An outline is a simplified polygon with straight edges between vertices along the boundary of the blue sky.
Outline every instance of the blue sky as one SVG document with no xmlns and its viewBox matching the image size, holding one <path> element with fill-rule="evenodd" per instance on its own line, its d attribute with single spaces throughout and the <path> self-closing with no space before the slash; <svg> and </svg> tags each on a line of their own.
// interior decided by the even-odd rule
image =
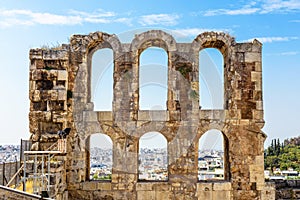
<svg viewBox="0 0 300 200">
<path fill-rule="evenodd" d="M 121 35 L 121 39 L 130 41 L 130 34 L 148 29 L 156 29 L 171 30 L 177 41 L 191 42 L 198 34 L 204 31 L 225 31 L 235 37 L 237 41 L 247 41 L 256 38 L 263 43 L 263 82 L 265 118 L 266 122 L 264 130 L 268 136 L 268 143 L 273 137 L 283 139 L 289 137 L 298 136 L 300 132 L 299 121 L 300 105 L 299 101 L 300 91 L 300 6 L 300 0 L 275 0 L 231 1 L 227 0 L 219 1 L 179 1 L 175 0 L 129 1 L 67 0 L 63 1 L 59 0 L 46 1 L 28 0 L 24 1 L 10 0 L 0 0 L 0 36 L 1 40 L 0 59 L 1 76 L 0 81 L 1 88 L 0 119 L 1 127 L 0 144 L 17 144 L 21 138 L 28 139 L 29 135 L 28 123 L 29 101 L 28 95 L 29 49 L 44 46 L 55 46 L 62 43 L 68 43 L 68 38 L 73 34 L 86 34 L 96 31 L 101 31 Z"/>
</svg>

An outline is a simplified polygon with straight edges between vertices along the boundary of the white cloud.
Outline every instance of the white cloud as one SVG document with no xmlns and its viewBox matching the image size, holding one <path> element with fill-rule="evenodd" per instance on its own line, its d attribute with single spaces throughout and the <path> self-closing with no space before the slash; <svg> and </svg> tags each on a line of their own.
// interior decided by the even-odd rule
<svg viewBox="0 0 300 200">
<path fill-rule="evenodd" d="M 176 37 L 180 38 L 191 37 L 195 37 L 201 33 L 206 32 L 214 31 L 215 32 L 227 32 L 231 33 L 233 31 L 229 29 L 209 29 L 193 28 L 188 28 L 186 29 L 181 29 L 171 30 L 171 33 Z"/>
<path fill-rule="evenodd" d="M 209 10 L 203 13 L 204 16 L 228 15 L 240 15 L 259 14 L 276 13 L 299 12 L 300 10 L 300 1 L 298 0 L 257 0 L 249 3 L 245 5 L 240 8 L 230 9 L 221 9 Z"/>
<path fill-rule="evenodd" d="M 46 13 L 38 12 L 34 12 L 30 10 L 8 10 L 0 9 L 0 28 L 2 28 L 19 25 L 34 25 L 38 24 L 45 25 L 75 25 L 85 23 L 94 23 L 99 24 L 108 23 L 112 23 L 114 22 L 119 23 L 130 24 L 130 18 L 118 18 L 116 14 L 112 12 L 107 12 L 102 10 L 98 10 L 94 12 L 89 13 L 80 11 L 72 10 L 65 15 L 54 14 L 45 12 Z"/>
<path fill-rule="evenodd" d="M 288 22 L 299 23 L 300 23 L 300 20 L 291 20 Z"/>
<path fill-rule="evenodd" d="M 290 51 L 288 52 L 274 53 L 270 53 L 266 55 L 270 56 L 290 56 L 299 55 L 300 53 L 299 51 Z"/>
<path fill-rule="evenodd" d="M 233 10 L 227 9 L 221 9 L 213 10 L 209 10 L 204 13 L 204 16 L 208 16 L 225 15 L 247 15 L 256 13 L 258 13 L 256 12 L 260 10 L 258 8 L 254 8 L 244 7 L 245 8 L 237 9 L 231 9 Z"/>
<path fill-rule="evenodd" d="M 267 0 L 262 4 L 262 8 L 261 12 L 262 14 L 266 13 L 277 12 L 289 12 L 298 10 L 299 12 L 300 8 L 300 1 L 298 0 Z"/>
<path fill-rule="evenodd" d="M 286 41 L 297 40 L 300 38 L 298 37 L 260 37 L 256 38 L 252 38 L 242 42 L 251 42 L 255 39 L 256 39 L 261 42 L 264 43 L 280 42 Z"/>
<path fill-rule="evenodd" d="M 141 18 L 139 21 L 140 24 L 144 26 L 162 25 L 167 26 L 172 26 L 177 24 L 180 17 L 179 15 L 175 14 L 150 14 L 152 15 L 147 15 L 141 16 Z"/>
<path fill-rule="evenodd" d="M 104 11 L 100 9 L 99 9 L 96 11 L 91 13 L 83 12 L 84 11 L 71 10 L 70 9 L 69 14 L 77 15 L 85 17 L 95 18 L 112 17 L 116 16 L 117 15 L 113 12 L 109 11 Z"/>
<path fill-rule="evenodd" d="M 300 54 L 300 52 L 295 51 L 292 51 L 288 52 L 283 52 L 279 54 L 281 55 L 296 55 Z"/>
</svg>

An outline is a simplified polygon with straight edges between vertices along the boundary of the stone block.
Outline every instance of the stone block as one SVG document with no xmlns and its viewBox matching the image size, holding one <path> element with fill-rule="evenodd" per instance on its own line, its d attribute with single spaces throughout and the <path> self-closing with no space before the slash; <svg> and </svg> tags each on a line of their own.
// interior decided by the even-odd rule
<svg viewBox="0 0 300 200">
<path fill-rule="evenodd" d="M 173 182 L 175 183 L 171 183 L 171 185 L 173 189 L 176 188 L 180 188 L 181 187 L 181 183 L 177 182 Z"/>
<path fill-rule="evenodd" d="M 119 181 L 119 175 L 118 174 L 114 174 L 113 172 L 112 177 L 111 183 L 117 184 Z"/>
<path fill-rule="evenodd" d="M 254 110 L 252 111 L 253 115 L 253 119 L 258 120 L 264 119 L 263 118 L 263 110 Z"/>
<path fill-rule="evenodd" d="M 156 200 L 156 192 L 154 191 L 137 191 L 137 200 Z"/>
<path fill-rule="evenodd" d="M 261 192 L 261 199 L 264 200 L 275 200 L 276 192 L 275 190 L 264 190 L 262 191 Z"/>
<path fill-rule="evenodd" d="M 261 82 L 262 78 L 262 73 L 260 72 L 252 71 L 251 74 L 251 81 L 256 82 Z"/>
<path fill-rule="evenodd" d="M 262 165 L 264 162 L 264 156 L 262 155 L 258 155 L 260 156 L 256 156 L 255 159 L 255 164 L 258 165 Z"/>
<path fill-rule="evenodd" d="M 83 118 L 84 118 L 86 122 L 97 122 L 98 120 L 97 116 L 97 112 L 91 111 L 83 111 Z"/>
<path fill-rule="evenodd" d="M 209 200 L 213 200 L 213 195 L 212 191 L 206 191 L 198 190 L 197 193 L 197 197 L 198 199 Z M 223 200 L 223 198 L 221 199 Z"/>
<path fill-rule="evenodd" d="M 70 190 L 78 190 L 80 188 L 80 184 L 76 183 L 70 183 L 67 185 L 67 189 Z"/>
<path fill-rule="evenodd" d="M 264 184 L 264 169 L 262 164 L 258 164 L 256 165 L 249 165 L 250 177 L 250 182 L 255 182 L 257 184 Z"/>
<path fill-rule="evenodd" d="M 41 95 L 39 90 L 31 90 L 30 93 L 30 100 L 34 102 L 38 102 L 41 101 Z"/>
<path fill-rule="evenodd" d="M 142 182 L 138 182 L 136 185 L 136 190 L 139 191 L 152 191 L 153 183 L 149 183 L 145 182 L 144 183 Z"/>
<path fill-rule="evenodd" d="M 52 118 L 53 122 L 57 123 L 61 123 L 65 122 L 66 118 L 65 120 L 66 114 L 67 113 L 62 113 L 60 112 L 58 113 L 54 111 L 52 113 Z"/>
<path fill-rule="evenodd" d="M 170 190 L 170 186 L 168 182 L 164 182 L 166 183 L 154 183 L 152 187 L 152 190 L 161 191 L 169 191 Z"/>
<path fill-rule="evenodd" d="M 59 94 L 57 90 L 49 90 L 48 92 L 50 95 L 50 99 L 51 101 L 55 101 L 59 99 L 58 98 Z"/>
<path fill-rule="evenodd" d="M 100 182 L 98 183 L 97 184 L 97 189 L 103 191 L 109 191 L 113 188 L 112 187 L 111 183 L 107 182 Z"/>
<path fill-rule="evenodd" d="M 200 113 L 200 119 L 213 119 L 213 112 L 210 110 L 200 110 L 199 115 Z"/>
<path fill-rule="evenodd" d="M 241 100 L 242 96 L 242 94 L 241 90 L 236 90 L 235 93 L 234 99 L 237 100 Z"/>
<path fill-rule="evenodd" d="M 36 82 L 34 81 L 29 81 L 29 90 L 32 91 L 30 90 L 35 90 L 36 88 Z"/>
<path fill-rule="evenodd" d="M 256 109 L 259 110 L 263 110 L 263 101 L 256 101 Z"/>
<path fill-rule="evenodd" d="M 57 90 L 58 94 L 57 96 L 57 100 L 61 101 L 62 100 L 67 100 L 67 91 L 65 90 Z"/>
<path fill-rule="evenodd" d="M 99 111 L 101 112 L 97 112 L 98 120 L 99 121 L 111 121 L 113 120 L 113 116 L 111 111 Z"/>
<path fill-rule="evenodd" d="M 155 199 L 158 200 L 166 200 L 170 199 L 170 192 L 168 191 L 156 191 L 155 194 Z"/>
<path fill-rule="evenodd" d="M 96 182 L 85 182 L 82 186 L 82 190 L 90 191 L 94 191 L 98 189 L 97 186 L 98 183 Z"/>
<path fill-rule="evenodd" d="M 216 191 L 212 192 L 212 200 L 222 200 L 220 199 L 225 200 L 229 200 L 233 199 L 232 196 L 231 191 Z"/>
<path fill-rule="evenodd" d="M 150 115 L 149 111 L 139 111 L 138 114 L 138 120 L 141 121 L 150 121 Z"/>
<path fill-rule="evenodd" d="M 262 81 L 261 80 L 256 82 L 255 83 L 255 90 L 260 91 L 262 91 Z"/>
<path fill-rule="evenodd" d="M 257 52 L 261 53 L 262 49 L 262 43 L 256 39 L 253 40 L 252 50 L 253 52 Z"/>
<path fill-rule="evenodd" d="M 251 63 L 255 62 L 259 62 L 263 61 L 261 59 L 261 53 L 257 52 L 245 52 L 245 62 Z"/>
<path fill-rule="evenodd" d="M 42 59 L 42 49 L 31 49 L 29 55 L 30 60 L 41 59 Z"/>
<path fill-rule="evenodd" d="M 197 183 L 197 191 L 212 191 L 213 189 L 213 183 Z"/>
<path fill-rule="evenodd" d="M 213 183 L 213 190 L 216 191 L 228 191 L 232 190 L 232 187 L 231 182 L 215 182 L 217 183 Z"/>
<path fill-rule="evenodd" d="M 255 62 L 255 71 L 260 72 L 262 72 L 262 63 L 260 62 Z"/>
<path fill-rule="evenodd" d="M 149 111 L 148 111 L 150 116 L 150 120 L 153 121 L 168 121 L 168 112 L 166 111 L 155 110 L 151 110 Z"/>
<path fill-rule="evenodd" d="M 199 91 L 199 82 L 197 81 L 193 82 L 191 82 L 191 89 L 195 91 Z"/>
<path fill-rule="evenodd" d="M 58 71 L 56 70 L 52 70 L 54 69 L 48 71 L 47 69 L 49 79 L 52 80 L 56 80 L 58 75 Z"/>
<path fill-rule="evenodd" d="M 46 60 L 68 60 L 69 58 L 69 56 L 68 51 L 64 50 L 63 50 L 48 49 L 43 51 L 43 59 Z"/>
<path fill-rule="evenodd" d="M 66 70 L 58 70 L 57 80 L 67 80 L 67 78 L 68 74 Z"/>
<path fill-rule="evenodd" d="M 244 126 L 248 126 L 250 124 L 250 120 L 246 119 L 243 119 L 239 120 L 239 125 Z"/>
</svg>

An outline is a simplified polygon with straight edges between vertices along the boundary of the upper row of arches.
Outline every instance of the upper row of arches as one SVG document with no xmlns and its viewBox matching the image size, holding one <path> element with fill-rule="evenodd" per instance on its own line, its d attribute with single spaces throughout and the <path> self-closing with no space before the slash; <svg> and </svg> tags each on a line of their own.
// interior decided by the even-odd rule
<svg viewBox="0 0 300 200">
<path fill-rule="evenodd" d="M 166 105 L 168 89 L 168 69 L 170 64 L 169 61 L 171 59 L 169 52 L 177 52 L 177 44 L 173 36 L 163 31 L 157 30 L 152 30 L 136 35 L 130 45 L 130 50 L 132 58 L 137 59 L 132 61 L 136 65 L 138 66 L 139 92 L 139 108 L 143 110 L 155 109 L 153 110 L 161 109 L 166 110 Z M 89 95 L 93 101 L 94 96 L 92 92 L 97 90 L 99 82 L 99 77 L 102 77 L 103 73 L 108 73 L 111 78 L 107 80 L 103 79 L 100 80 L 105 82 L 99 84 L 105 86 L 101 99 L 108 99 L 108 105 L 104 105 L 110 109 L 106 109 L 100 108 L 95 110 L 111 110 L 113 98 L 113 88 L 114 66 L 115 62 L 120 56 L 125 59 L 120 53 L 123 53 L 123 46 L 116 35 L 103 34 L 100 41 L 99 37 L 91 37 L 88 45 L 87 62 L 88 70 L 90 75 L 89 79 Z M 223 66 L 225 66 L 227 61 L 229 48 L 235 42 L 233 38 L 227 34 L 223 33 L 209 32 L 205 32 L 197 36 L 191 44 L 190 49 L 193 53 L 189 54 L 193 58 L 188 58 L 188 62 L 192 63 L 195 61 L 199 66 L 202 61 L 197 59 L 202 56 L 195 52 L 211 48 L 216 49 L 220 54 L 222 63 L 219 72 L 221 79 L 217 81 L 220 83 L 217 88 L 220 92 L 213 91 L 216 87 L 209 84 L 212 81 L 216 81 L 215 79 L 211 78 L 206 79 L 203 73 L 198 74 L 199 79 L 195 80 L 193 76 L 191 81 L 199 81 L 202 88 L 199 92 L 200 96 L 211 96 L 212 93 L 218 96 L 218 99 L 213 98 L 213 102 L 208 102 L 211 104 L 218 104 L 216 107 L 204 106 L 204 108 L 213 109 L 222 109 L 224 102 L 224 92 L 223 94 L 224 84 Z M 167 79 L 161 84 L 154 84 L 156 87 L 145 85 L 145 89 L 142 89 L 144 80 L 146 76 L 140 76 L 144 73 L 151 70 L 153 74 L 153 67 L 149 68 L 143 67 L 143 53 L 154 47 L 164 50 L 165 54 L 164 58 L 166 61 L 161 65 L 166 67 L 164 69 L 166 76 L 162 79 Z M 93 60 L 96 56 L 93 55 L 99 50 L 103 50 L 104 49 L 111 49 L 111 56 L 109 57 L 110 63 L 103 63 L 103 58 L 98 61 Z M 155 103 L 156 99 L 149 99 L 146 95 L 153 94 L 149 90 L 154 90 L 164 96 L 159 104 Z M 97 63 L 100 65 L 106 66 L 106 70 L 102 70 L 97 67 L 92 66 L 92 63 Z M 143 103 L 149 101 L 154 102 L 151 106 L 144 106 Z M 95 73 L 90 71 L 97 71 Z M 98 32 L 93 34 L 99 34 Z M 205 103 L 205 97 L 203 102 Z"/>
<path fill-rule="evenodd" d="M 146 49 L 140 54 L 138 66 L 139 66 L 139 110 L 166 110 L 166 103 L 168 99 L 168 55 L 163 49 L 150 47 Z M 219 50 L 212 48 L 199 51 L 199 77 L 197 81 L 199 82 L 199 90 L 197 91 L 201 99 L 200 103 L 201 109 L 223 109 L 224 99 L 224 75 L 223 71 L 224 60 L 222 55 Z M 91 96 L 95 106 L 95 110 L 112 110 L 113 94 L 114 89 L 113 88 L 114 83 L 113 76 L 114 67 L 113 64 L 113 53 L 111 49 L 106 48 L 98 50 L 94 54 L 92 60 Z"/>
<path fill-rule="evenodd" d="M 148 48 L 153 46 L 162 48 L 168 52 L 173 51 L 177 51 L 177 43 L 173 36 L 161 30 L 151 30 L 136 35 L 130 44 L 130 51 L 134 53 L 139 53 Z M 205 32 L 200 34 L 195 38 L 191 44 L 191 51 L 197 52 L 205 48 L 217 48 L 224 56 L 228 53 L 229 47 L 235 44 L 235 39 L 228 34 L 221 32 Z M 88 46 L 83 49 L 87 49 L 89 53 L 94 52 L 98 49 L 105 48 L 111 48 L 115 53 L 119 52 L 123 52 L 122 49 L 123 49 L 122 44 L 117 36 L 99 32 L 94 32 L 96 33 L 91 33 L 86 45 Z M 102 34 L 102 38 L 97 35 Z M 97 37 L 94 37 L 95 34 Z"/>
</svg>

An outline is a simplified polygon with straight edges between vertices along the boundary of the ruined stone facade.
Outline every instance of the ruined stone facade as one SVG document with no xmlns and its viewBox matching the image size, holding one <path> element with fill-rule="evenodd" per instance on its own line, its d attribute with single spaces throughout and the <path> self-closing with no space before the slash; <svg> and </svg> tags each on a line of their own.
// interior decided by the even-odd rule
<svg viewBox="0 0 300 200">
<path fill-rule="evenodd" d="M 65 173 L 60 173 L 56 186 L 56 199 L 207 199 L 234 199 L 238 200 L 261 199 L 275 199 L 275 189 L 266 185 L 264 179 L 264 143 L 266 136 L 261 130 L 264 125 L 262 89 L 262 44 L 257 40 L 247 43 L 237 43 L 234 38 L 225 33 L 207 32 L 199 34 L 191 43 L 177 43 L 171 35 L 157 29 L 136 35 L 131 43 L 121 43 L 117 36 L 99 32 L 92 33 L 88 35 L 73 35 L 70 40 L 70 44 L 51 49 L 31 49 L 30 54 L 30 131 L 34 149 L 45 150 L 57 140 L 56 132 L 67 127 L 71 128 L 71 132 L 67 139 L 67 151 Z M 168 56 L 168 81 L 167 110 L 139 110 L 139 55 L 148 47 L 159 47 L 164 49 Z M 205 48 L 217 48 L 224 56 L 224 110 L 203 110 L 199 105 L 199 56 L 199 51 Z M 160 133 L 168 140 L 168 182 L 138 182 L 138 159 L 139 139 L 144 133 L 155 131 Z M 103 48 L 109 48 L 113 50 L 114 62 L 113 83 L 113 111 L 95 111 L 91 97 L 91 60 L 94 52 Z M 199 182 L 197 176 L 199 138 L 209 129 L 216 129 L 222 132 L 224 138 L 225 160 L 225 181 Z M 89 139 L 93 133 L 102 133 L 111 137 L 113 144 L 113 169 L 111 182 L 89 181 Z"/>
</svg>

